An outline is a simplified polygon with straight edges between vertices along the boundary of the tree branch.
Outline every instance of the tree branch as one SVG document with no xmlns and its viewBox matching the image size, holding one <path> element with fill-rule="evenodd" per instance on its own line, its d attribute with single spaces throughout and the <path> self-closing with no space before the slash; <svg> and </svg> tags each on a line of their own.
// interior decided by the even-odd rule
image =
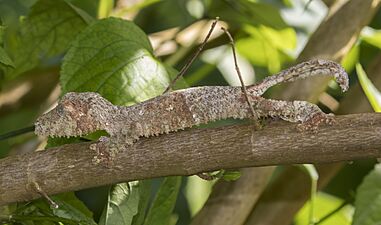
<svg viewBox="0 0 381 225">
<path fill-rule="evenodd" d="M 337 117 L 337 124 L 333 126 L 322 125 L 317 133 L 305 132 L 298 132 L 294 124 L 281 121 L 273 122 L 259 131 L 255 131 L 252 125 L 240 125 L 206 129 L 194 129 L 148 138 L 143 138 L 131 147 L 120 153 L 112 166 L 106 167 L 101 164 L 93 164 L 93 158 L 96 154 L 90 148 L 91 143 L 83 143 L 66 145 L 51 149 L 28 154 L 11 156 L 0 160 L 0 205 L 14 202 L 34 199 L 40 197 L 30 187 L 31 182 L 37 182 L 43 191 L 49 194 L 53 194 L 126 181 L 173 175 L 189 175 L 212 170 L 283 164 L 318 163 L 353 160 L 365 158 L 381 157 L 381 113 L 348 115 Z"/>
</svg>

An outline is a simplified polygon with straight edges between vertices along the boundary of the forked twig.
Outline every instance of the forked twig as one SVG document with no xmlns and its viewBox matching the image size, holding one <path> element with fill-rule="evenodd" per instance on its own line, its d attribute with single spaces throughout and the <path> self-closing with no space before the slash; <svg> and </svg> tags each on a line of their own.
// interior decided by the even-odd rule
<svg viewBox="0 0 381 225">
<path fill-rule="evenodd" d="M 169 85 L 163 93 L 164 94 L 170 91 L 178 79 L 183 76 L 190 66 L 198 56 L 201 52 L 205 46 L 211 35 L 219 19 L 219 17 L 216 17 L 212 24 L 210 29 L 207 35 L 202 43 L 198 48 L 194 55 L 192 57 L 180 71 L 176 76 L 170 83 Z"/>
<path fill-rule="evenodd" d="M 235 49 L 234 40 L 228 30 L 223 27 L 221 27 L 221 28 L 228 37 L 229 38 L 232 49 L 234 61 L 235 67 L 235 69 L 239 78 L 242 88 L 242 92 L 244 93 L 246 100 L 250 108 L 253 118 L 257 120 L 256 115 L 253 107 L 248 96 L 246 87 L 243 80 L 239 67 L 237 62 L 237 58 Z"/>
</svg>

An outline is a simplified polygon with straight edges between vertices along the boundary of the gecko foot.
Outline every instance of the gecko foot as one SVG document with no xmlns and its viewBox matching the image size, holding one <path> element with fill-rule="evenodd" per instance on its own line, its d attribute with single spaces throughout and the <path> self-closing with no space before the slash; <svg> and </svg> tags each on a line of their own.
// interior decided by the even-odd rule
<svg viewBox="0 0 381 225">
<path fill-rule="evenodd" d="M 333 114 L 317 113 L 310 118 L 306 121 L 302 123 L 297 125 L 297 129 L 300 131 L 308 131 L 317 132 L 317 130 L 319 126 L 321 123 L 330 125 L 334 125 L 336 122 Z"/>
<path fill-rule="evenodd" d="M 113 161 L 118 151 L 116 147 L 110 140 L 110 138 L 103 136 L 99 138 L 98 142 L 91 145 L 90 144 L 90 149 L 94 150 L 95 151 L 95 155 L 93 159 L 93 163 L 96 164 L 102 164 L 106 166 L 107 167 L 111 167 L 113 163 Z"/>
</svg>

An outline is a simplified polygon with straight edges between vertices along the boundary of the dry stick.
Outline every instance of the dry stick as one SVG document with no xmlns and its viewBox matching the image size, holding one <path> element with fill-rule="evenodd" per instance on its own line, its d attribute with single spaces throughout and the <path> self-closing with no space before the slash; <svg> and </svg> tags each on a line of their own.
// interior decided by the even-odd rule
<svg viewBox="0 0 381 225">
<path fill-rule="evenodd" d="M 48 195 L 48 194 L 43 191 L 40 186 L 37 182 L 31 182 L 30 184 L 32 189 L 35 191 L 48 202 L 50 206 L 56 209 L 59 208 L 58 204 L 53 201 Z"/>
<path fill-rule="evenodd" d="M 12 137 L 18 136 L 26 133 L 33 132 L 35 130 L 35 126 L 33 126 L 35 125 L 23 128 L 16 130 L 11 131 L 3 134 L 0 134 L 0 141 L 11 138 Z"/>
<path fill-rule="evenodd" d="M 234 41 L 231 35 L 228 30 L 227 30 L 223 27 L 221 27 L 221 28 L 228 37 L 229 38 L 232 49 L 234 61 L 235 67 L 235 69 L 239 78 L 242 88 L 242 92 L 244 93 L 245 97 L 251 111 L 252 115 L 254 119 L 257 119 L 251 101 L 250 101 L 248 96 L 246 87 L 243 80 L 239 67 L 237 61 L 236 53 L 235 48 Z"/>
<path fill-rule="evenodd" d="M 216 17 L 212 24 L 210 29 L 202 44 L 200 45 L 195 53 L 192 57 L 180 71 L 172 81 L 163 93 L 164 94 L 170 91 L 178 79 L 183 76 L 190 66 L 198 56 L 201 52 L 209 39 L 219 19 L 219 17 Z"/>
</svg>

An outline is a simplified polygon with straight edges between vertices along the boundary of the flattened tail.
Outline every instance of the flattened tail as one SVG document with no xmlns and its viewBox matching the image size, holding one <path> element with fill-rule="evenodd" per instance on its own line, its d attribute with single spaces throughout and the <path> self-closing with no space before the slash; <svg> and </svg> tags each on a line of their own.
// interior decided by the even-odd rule
<svg viewBox="0 0 381 225">
<path fill-rule="evenodd" d="M 330 76 L 334 77 L 339 85 L 343 92 L 347 91 L 349 87 L 349 80 L 348 75 L 344 69 L 340 64 L 333 61 L 320 59 L 314 59 L 312 60 L 306 61 L 284 70 L 274 75 L 266 77 L 265 79 L 258 83 L 248 87 L 248 91 L 258 96 L 262 95 L 265 91 L 271 87 L 280 83 L 286 82 L 290 82 L 315 76 Z"/>
</svg>

